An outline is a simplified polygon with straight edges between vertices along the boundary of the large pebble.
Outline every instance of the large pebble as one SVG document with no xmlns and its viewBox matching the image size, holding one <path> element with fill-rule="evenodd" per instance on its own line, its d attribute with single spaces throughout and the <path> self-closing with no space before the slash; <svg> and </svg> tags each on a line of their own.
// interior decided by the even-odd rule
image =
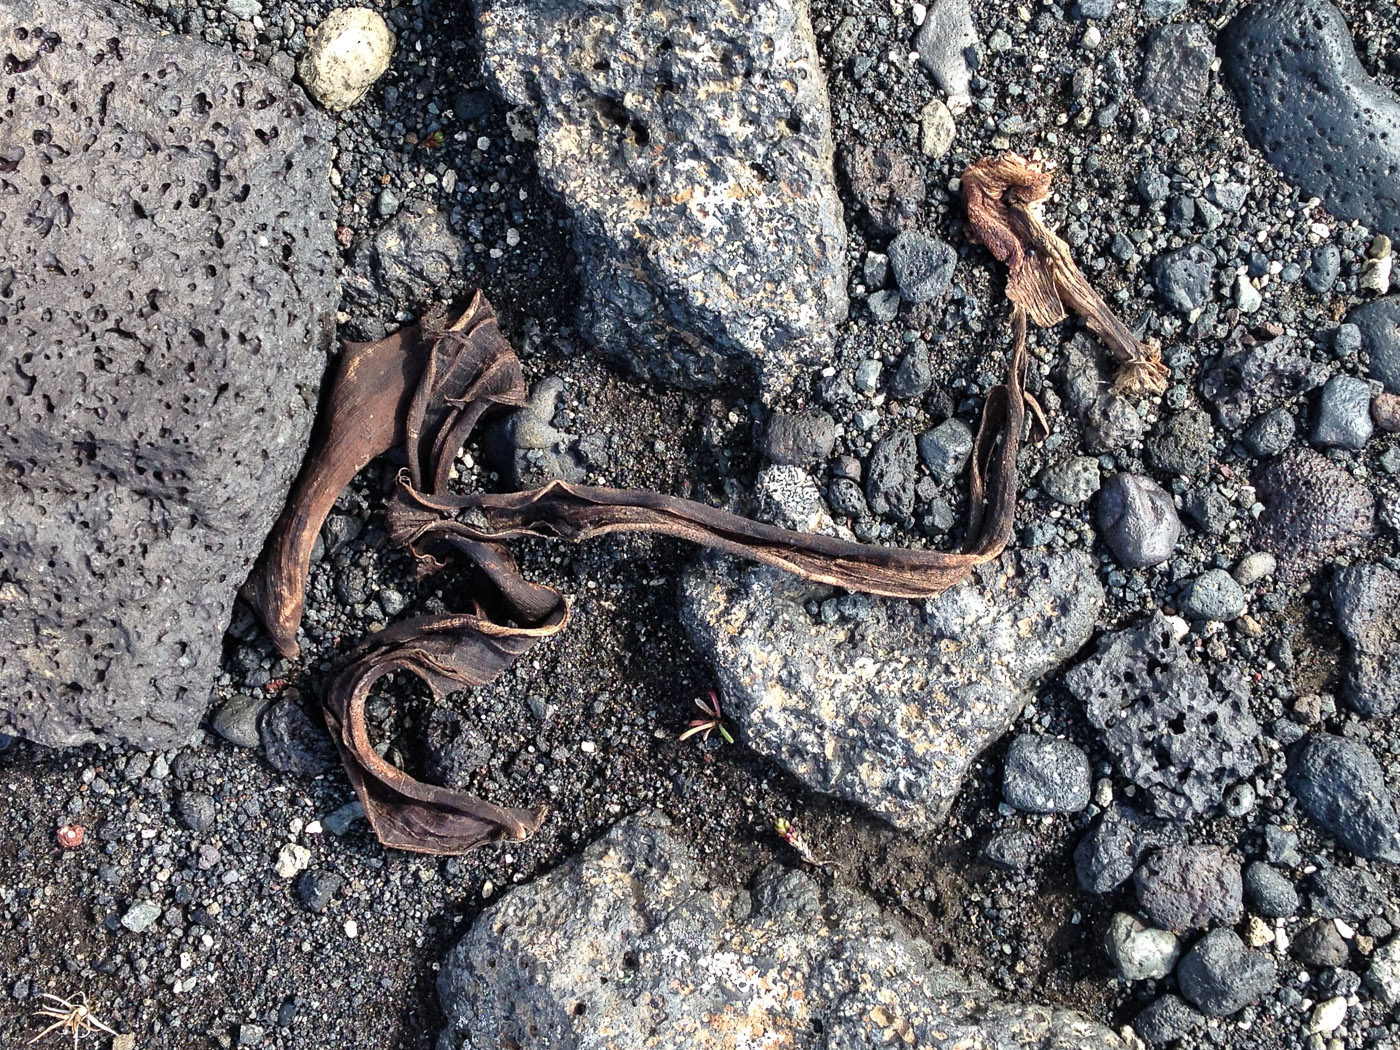
<svg viewBox="0 0 1400 1050">
<path fill-rule="evenodd" d="M 1400 705 L 1400 574 L 1380 564 L 1358 563 L 1340 570 L 1333 581 L 1332 590 L 1336 622 L 1339 630 L 1350 644 L 1342 695 L 1353 709 L 1368 717 L 1392 714 Z"/>
<path fill-rule="evenodd" d="M 774 413 L 767 430 L 764 449 L 771 461 L 779 465 L 810 466 L 826 459 L 831 455 L 836 438 L 835 425 L 831 416 L 822 411 L 788 412 L 779 411 Z"/>
<path fill-rule="evenodd" d="M 1267 863 L 1254 860 L 1244 870 L 1243 887 L 1251 903 L 1260 914 L 1274 918 L 1289 917 L 1296 913 L 1300 905 L 1300 897 L 1292 880 L 1282 872 Z"/>
<path fill-rule="evenodd" d="M 917 440 L 919 455 L 923 463 L 937 480 L 947 482 L 958 476 L 965 466 L 973 448 L 974 437 L 969 427 L 960 420 L 948 419 L 931 430 L 924 433 Z"/>
<path fill-rule="evenodd" d="M 1316 731 L 1291 748 L 1288 760 L 1288 785 L 1308 815 L 1336 838 L 1341 845 L 1360 856 L 1400 864 L 1400 818 L 1395 799 L 1385 781 L 1383 769 L 1371 750 L 1355 740 Z"/>
<path fill-rule="evenodd" d="M 1400 937 L 1396 937 L 1373 953 L 1370 966 L 1365 977 L 1365 984 L 1381 1005 L 1387 1009 L 1391 1009 L 1400 1004 Z"/>
<path fill-rule="evenodd" d="M 1260 999 L 1277 985 L 1277 968 L 1273 960 L 1264 952 L 1246 947 L 1238 935 L 1230 929 L 1216 929 L 1205 936 L 1184 956 L 1177 968 L 1177 977 L 1183 996 L 1204 1013 L 1213 1017 L 1227 1016 Z"/>
<path fill-rule="evenodd" d="M 1193 117 L 1202 107 L 1209 83 L 1209 74 L 1215 55 L 1212 39 L 1203 26 L 1195 23 L 1180 23 L 1161 27 L 1154 31 L 1148 39 L 1139 96 L 1148 109 L 1167 118 L 1183 119 Z"/>
<path fill-rule="evenodd" d="M 1141 864 L 1134 876 L 1139 906 L 1146 917 L 1160 927 L 1177 932 L 1203 928 L 1216 922 L 1228 924 L 1238 921 L 1242 913 L 1242 880 L 1239 863 L 1216 846 L 1170 845 L 1153 852 Z"/>
<path fill-rule="evenodd" d="M 380 14 L 366 8 L 346 8 L 335 11 L 316 27 L 309 46 L 299 62 L 298 71 L 309 94 L 328 110 L 343 111 L 359 101 L 388 68 L 395 45 L 394 34 Z"/>
<path fill-rule="evenodd" d="M 912 230 L 899 233 L 889 245 L 888 256 L 895 280 L 903 298 L 914 303 L 928 302 L 941 294 L 951 281 L 957 258 L 956 252 L 946 242 L 921 232 Z"/>
<path fill-rule="evenodd" d="M 1382 382 L 1389 393 L 1400 394 L 1400 297 L 1390 297 L 1356 307 L 1347 316 L 1347 321 L 1358 329 L 1362 346 L 1368 355 L 1370 376 Z"/>
<path fill-rule="evenodd" d="M 1371 388 L 1365 381 L 1349 376 L 1336 376 L 1327 382 L 1323 389 L 1312 434 L 1313 443 L 1320 447 L 1337 447 L 1354 450 L 1361 450 L 1371 438 L 1374 426 L 1371 414 Z"/>
<path fill-rule="evenodd" d="M 1208 570 L 1195 578 L 1188 584 L 1182 596 L 1181 611 L 1191 619 L 1229 622 L 1239 618 L 1244 613 L 1246 606 L 1246 597 L 1242 588 L 1227 571 L 1218 568 Z"/>
<path fill-rule="evenodd" d="M 1161 564 L 1170 557 L 1181 534 L 1181 522 L 1170 495 L 1152 480 L 1139 475 L 1119 474 L 1111 478 L 1100 492 L 1096 521 L 1099 533 L 1120 563 L 1129 568 L 1146 568 Z"/>
<path fill-rule="evenodd" d="M 920 61 L 954 105 L 965 105 L 970 99 L 971 70 L 966 57 L 967 49 L 979 43 L 969 0 L 934 0 L 928 9 L 924 23 L 914 42 Z"/>
<path fill-rule="evenodd" d="M 1119 912 L 1112 917 L 1105 935 L 1105 949 L 1119 976 L 1125 980 L 1132 981 L 1161 978 L 1167 976 L 1175 966 L 1181 952 L 1177 937 L 1169 931 L 1148 927 L 1133 915 Z"/>
<path fill-rule="evenodd" d="M 1153 271 L 1154 283 L 1163 300 L 1175 310 L 1188 315 L 1201 308 L 1209 301 L 1215 262 L 1214 256 L 1200 245 L 1192 244 L 1159 257 L 1154 264 Z"/>
<path fill-rule="evenodd" d="M 1369 487 L 1353 477 L 1347 470 L 1311 449 L 1293 449 L 1266 465 L 1255 478 L 1256 490 L 1265 508 L 1255 523 L 1257 544 L 1277 557 L 1281 577 L 1291 582 L 1309 574 L 1334 555 L 1355 547 L 1373 534 L 1375 497 Z"/>
<path fill-rule="evenodd" d="M 1083 809 L 1089 804 L 1091 781 L 1088 758 L 1082 750 L 1069 741 L 1030 733 L 1016 736 L 1009 746 L 1004 766 L 1003 793 L 1007 803 L 1017 809 L 1032 813 L 1072 813 Z"/>
<path fill-rule="evenodd" d="M 913 514 L 918 461 L 915 438 L 907 430 L 897 430 L 876 442 L 871 454 L 866 481 L 866 495 L 869 507 L 875 514 L 895 518 L 906 518 Z"/>
</svg>

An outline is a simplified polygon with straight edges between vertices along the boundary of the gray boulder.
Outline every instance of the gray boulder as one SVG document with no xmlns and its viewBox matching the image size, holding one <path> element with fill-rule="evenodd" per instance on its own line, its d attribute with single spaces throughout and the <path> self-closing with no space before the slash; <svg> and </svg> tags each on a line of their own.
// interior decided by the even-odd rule
<svg viewBox="0 0 1400 1050">
<path fill-rule="evenodd" d="M 746 743 L 813 788 L 860 803 L 900 828 L 929 829 L 941 822 L 977 756 L 1003 734 L 1028 699 L 1027 690 L 1076 651 L 1088 637 L 1104 597 L 1091 560 L 1083 553 L 1007 555 L 948 592 L 922 603 L 842 593 L 765 568 L 744 568 L 729 560 L 707 560 L 683 579 L 681 616 L 693 643 L 712 662 L 722 687 L 725 708 L 740 728 Z"/>
<path fill-rule="evenodd" d="M 1222 64 L 1239 100 L 1247 137 L 1306 196 L 1317 195 L 1330 213 L 1396 235 L 1400 227 L 1400 98 L 1371 79 L 1359 61 L 1343 13 L 1326 0 L 1261 0 L 1243 7 L 1221 36 Z"/>
<path fill-rule="evenodd" d="M 45 0 L 12 0 L 0 7 L 0 34 L 10 115 L 1 123 L 0 322 L 0 442 L 8 468 L 0 485 L 0 729 L 58 747 L 102 740 L 161 749 L 187 743 L 206 710 L 236 590 L 246 578 L 302 461 L 329 352 L 337 298 L 333 205 L 328 195 L 330 125 L 296 88 L 259 66 L 187 37 L 162 35 L 116 6 Z"/>
<path fill-rule="evenodd" d="M 937 961 L 931 946 L 911 936 L 869 900 L 774 863 L 762 871 L 750 891 L 718 886 L 657 818 L 628 818 L 582 854 L 542 878 L 513 890 L 483 912 L 445 960 L 437 980 L 446 1023 L 437 1050 L 497 1050 L 505 1046 L 625 1050 L 699 1050 L 746 1045 L 751 1032 L 792 1050 L 849 1050 L 884 1045 L 995 1047 L 1005 1050 L 1038 1050 L 1051 1046 L 1119 1050 L 1123 1043 L 1104 1026 L 1073 1012 L 1045 1006 L 1002 1003 Z"/>
<path fill-rule="evenodd" d="M 736 368 L 759 371 L 766 390 L 785 385 L 802 363 L 829 357 L 835 325 L 847 316 L 846 235 L 833 174 L 833 150 L 825 82 L 806 5 L 767 0 L 735 5 L 716 1 L 622 7 L 600 0 L 476 0 L 477 30 L 486 70 L 501 95 L 537 120 L 539 174 L 569 209 L 582 274 L 579 324 L 591 342 L 643 374 L 691 388 L 732 382 Z"/>
</svg>

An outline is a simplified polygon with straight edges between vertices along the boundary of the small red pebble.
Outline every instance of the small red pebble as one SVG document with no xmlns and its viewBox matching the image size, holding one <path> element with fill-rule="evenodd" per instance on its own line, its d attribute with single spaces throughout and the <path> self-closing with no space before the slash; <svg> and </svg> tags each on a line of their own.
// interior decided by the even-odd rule
<svg viewBox="0 0 1400 1050">
<path fill-rule="evenodd" d="M 1400 395 L 1388 393 L 1381 393 L 1374 397 L 1371 404 L 1371 415 L 1377 427 L 1386 432 L 1391 433 L 1400 432 Z"/>
<path fill-rule="evenodd" d="M 72 849 L 82 846 L 84 839 L 84 826 L 77 824 L 71 824 L 58 827 L 56 835 L 58 843 L 63 849 Z"/>
</svg>

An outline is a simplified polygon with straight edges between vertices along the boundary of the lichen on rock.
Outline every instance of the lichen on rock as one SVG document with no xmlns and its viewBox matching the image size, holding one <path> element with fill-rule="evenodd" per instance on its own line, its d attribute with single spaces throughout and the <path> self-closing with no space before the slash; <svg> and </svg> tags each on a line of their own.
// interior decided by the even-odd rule
<svg viewBox="0 0 1400 1050">
<path fill-rule="evenodd" d="M 778 763 L 813 789 L 856 801 L 898 827 L 927 830 L 941 823 L 977 756 L 1006 731 L 1029 697 L 1028 690 L 1087 641 L 1104 596 L 1090 560 L 1081 553 L 1009 555 L 925 604 L 844 594 L 764 569 L 742 569 L 730 562 L 707 563 L 692 571 L 682 583 L 682 619 L 696 647 L 713 663 L 729 712 L 747 745 Z"/>
</svg>

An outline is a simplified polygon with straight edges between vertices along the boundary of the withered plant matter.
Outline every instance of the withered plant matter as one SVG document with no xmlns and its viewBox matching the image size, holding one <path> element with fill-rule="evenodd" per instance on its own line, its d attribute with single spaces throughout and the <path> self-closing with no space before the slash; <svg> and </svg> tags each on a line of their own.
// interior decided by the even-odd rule
<svg viewBox="0 0 1400 1050">
<path fill-rule="evenodd" d="M 1032 323 L 1045 328 L 1065 319 L 1067 305 L 1098 335 L 1121 366 L 1116 381 L 1117 389 L 1130 396 L 1156 395 L 1165 392 L 1167 372 L 1156 350 L 1141 343 L 1095 292 L 1072 259 L 1067 244 L 1045 225 L 1039 212 L 1050 193 L 1051 177 L 1012 152 L 976 161 L 964 172 L 961 180 L 970 236 L 988 248 L 1009 269 L 1006 297 L 1026 311 Z"/>
<path fill-rule="evenodd" d="M 283 654 L 294 655 L 312 546 L 322 523 L 344 486 L 375 456 L 400 447 L 408 460 L 389 508 L 390 540 L 411 550 L 423 572 L 435 572 L 454 559 L 475 567 L 470 591 L 460 594 L 462 611 L 406 619 L 367 639 L 345 658 L 324 689 L 323 708 L 334 741 L 375 833 L 385 845 L 428 853 L 460 853 L 486 841 L 525 838 L 538 828 L 546 812 L 493 805 L 462 792 L 419 782 L 375 753 L 367 734 L 364 706 L 377 680 L 403 670 L 424 681 L 435 695 L 491 682 L 537 642 L 563 629 L 570 613 L 563 594 L 522 577 L 504 543 L 526 536 L 578 541 L 625 530 L 673 536 L 843 588 L 896 597 L 921 598 L 940 593 L 1003 552 L 1011 534 L 1017 485 L 1017 460 L 1028 402 L 1025 387 L 1027 313 L 1044 323 L 1060 306 L 1059 294 L 1111 334 L 1142 384 L 1154 377 L 1153 360 L 1084 284 L 1057 238 L 1034 219 L 1033 206 L 1049 189 L 1020 161 L 996 181 L 971 169 L 965 179 L 973 232 L 1011 265 L 1011 344 L 1004 383 L 988 393 L 973 451 L 967 540 L 962 553 L 878 547 L 781 529 L 695 502 L 652 492 L 556 483 L 520 493 L 445 493 L 453 458 L 486 413 L 527 402 L 519 361 L 499 331 L 494 313 L 479 292 L 462 318 L 447 328 L 429 322 L 374 343 L 349 345 L 302 473 L 244 593 Z M 1061 252 L 1048 268 L 1035 262 L 1048 250 Z"/>
</svg>

